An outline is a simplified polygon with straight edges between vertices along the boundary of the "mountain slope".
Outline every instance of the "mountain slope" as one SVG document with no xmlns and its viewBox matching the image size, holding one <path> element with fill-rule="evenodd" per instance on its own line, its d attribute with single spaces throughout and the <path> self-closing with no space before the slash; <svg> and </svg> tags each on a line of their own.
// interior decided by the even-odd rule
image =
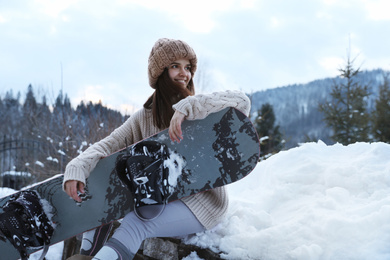
<svg viewBox="0 0 390 260">
<path fill-rule="evenodd" d="M 285 139 L 287 148 L 294 147 L 299 143 L 307 140 L 307 137 L 316 140 L 320 139 L 329 145 L 334 142 L 330 139 L 331 131 L 322 120 L 323 116 L 318 110 L 318 105 L 330 99 L 330 93 L 334 84 L 340 84 L 344 79 L 337 77 L 335 78 L 329 78 L 313 81 L 306 84 L 296 84 L 256 92 L 251 95 L 252 103 L 252 113 L 257 112 L 263 104 L 268 103 L 273 106 L 277 122 L 280 126 Z M 383 75 L 384 71 L 380 69 L 369 71 L 363 71 L 356 77 L 361 85 L 369 85 L 371 94 L 367 101 L 369 112 L 375 107 L 375 101 L 378 97 L 378 90 L 381 83 L 383 83 Z"/>
</svg>

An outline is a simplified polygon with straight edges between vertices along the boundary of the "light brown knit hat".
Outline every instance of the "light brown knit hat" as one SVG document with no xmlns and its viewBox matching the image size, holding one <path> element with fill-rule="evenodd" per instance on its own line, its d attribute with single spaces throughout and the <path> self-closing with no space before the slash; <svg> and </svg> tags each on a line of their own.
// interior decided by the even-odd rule
<svg viewBox="0 0 390 260">
<path fill-rule="evenodd" d="M 148 71 L 149 83 L 152 88 L 156 89 L 156 83 L 158 78 L 163 72 L 166 67 L 176 60 L 184 58 L 189 60 L 191 65 L 191 71 L 193 75 L 196 71 L 197 65 L 197 58 L 195 53 L 193 49 L 185 42 L 180 40 L 162 38 L 157 41 L 153 47 L 149 57 L 148 64 Z"/>
</svg>

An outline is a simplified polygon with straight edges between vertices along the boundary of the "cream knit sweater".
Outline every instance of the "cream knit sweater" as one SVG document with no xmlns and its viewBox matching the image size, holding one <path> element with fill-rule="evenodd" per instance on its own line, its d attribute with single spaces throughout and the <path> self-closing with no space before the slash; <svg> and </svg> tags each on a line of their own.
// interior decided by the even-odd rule
<svg viewBox="0 0 390 260">
<path fill-rule="evenodd" d="M 124 124 L 113 131 L 109 136 L 94 144 L 77 157 L 70 161 L 65 170 L 64 177 L 64 182 L 71 180 L 81 181 L 85 184 L 88 177 L 100 159 L 117 151 L 125 147 L 125 139 L 129 145 L 151 136 L 162 130 L 154 126 L 151 111 L 143 108 L 132 115 Z M 234 107 L 248 115 L 250 110 L 250 102 L 248 97 L 243 93 L 236 91 L 228 91 L 224 92 L 217 92 L 210 94 L 202 94 L 188 97 L 175 104 L 173 108 L 185 114 L 188 120 L 202 119 L 211 113 L 217 112 L 227 107 Z M 225 188 L 222 187 L 181 199 L 190 209 L 205 228 L 210 229 L 218 223 L 227 211 L 228 203 L 228 198 Z"/>
</svg>

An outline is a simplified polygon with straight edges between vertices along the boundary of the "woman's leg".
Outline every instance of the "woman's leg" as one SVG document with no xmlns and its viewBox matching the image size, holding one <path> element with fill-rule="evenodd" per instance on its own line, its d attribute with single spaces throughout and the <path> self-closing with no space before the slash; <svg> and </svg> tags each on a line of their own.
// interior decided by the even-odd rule
<svg viewBox="0 0 390 260">
<path fill-rule="evenodd" d="M 107 259 L 131 259 L 138 250 L 143 240 L 152 237 L 168 237 L 181 236 L 204 231 L 204 228 L 185 204 L 179 200 L 168 204 L 160 216 L 149 221 L 142 221 L 132 212 L 126 215 L 122 222 L 120 227 L 116 231 L 113 236 L 98 253 L 94 259 L 106 260 Z M 155 215 L 161 208 L 161 206 L 142 207 L 141 214 L 146 217 Z"/>
</svg>

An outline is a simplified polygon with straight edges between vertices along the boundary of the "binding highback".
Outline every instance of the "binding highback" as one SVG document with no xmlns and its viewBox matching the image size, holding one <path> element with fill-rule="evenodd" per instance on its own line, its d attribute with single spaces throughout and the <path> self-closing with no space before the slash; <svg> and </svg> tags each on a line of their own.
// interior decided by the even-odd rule
<svg viewBox="0 0 390 260">
<path fill-rule="evenodd" d="M 145 141 L 138 143 L 127 149 L 126 153 L 118 156 L 116 164 L 116 171 L 121 181 L 126 185 L 133 195 L 135 209 L 143 206 L 150 205 L 166 204 L 168 197 L 168 171 L 164 166 L 164 162 L 169 155 L 167 146 L 161 143 L 154 141 Z"/>
</svg>

